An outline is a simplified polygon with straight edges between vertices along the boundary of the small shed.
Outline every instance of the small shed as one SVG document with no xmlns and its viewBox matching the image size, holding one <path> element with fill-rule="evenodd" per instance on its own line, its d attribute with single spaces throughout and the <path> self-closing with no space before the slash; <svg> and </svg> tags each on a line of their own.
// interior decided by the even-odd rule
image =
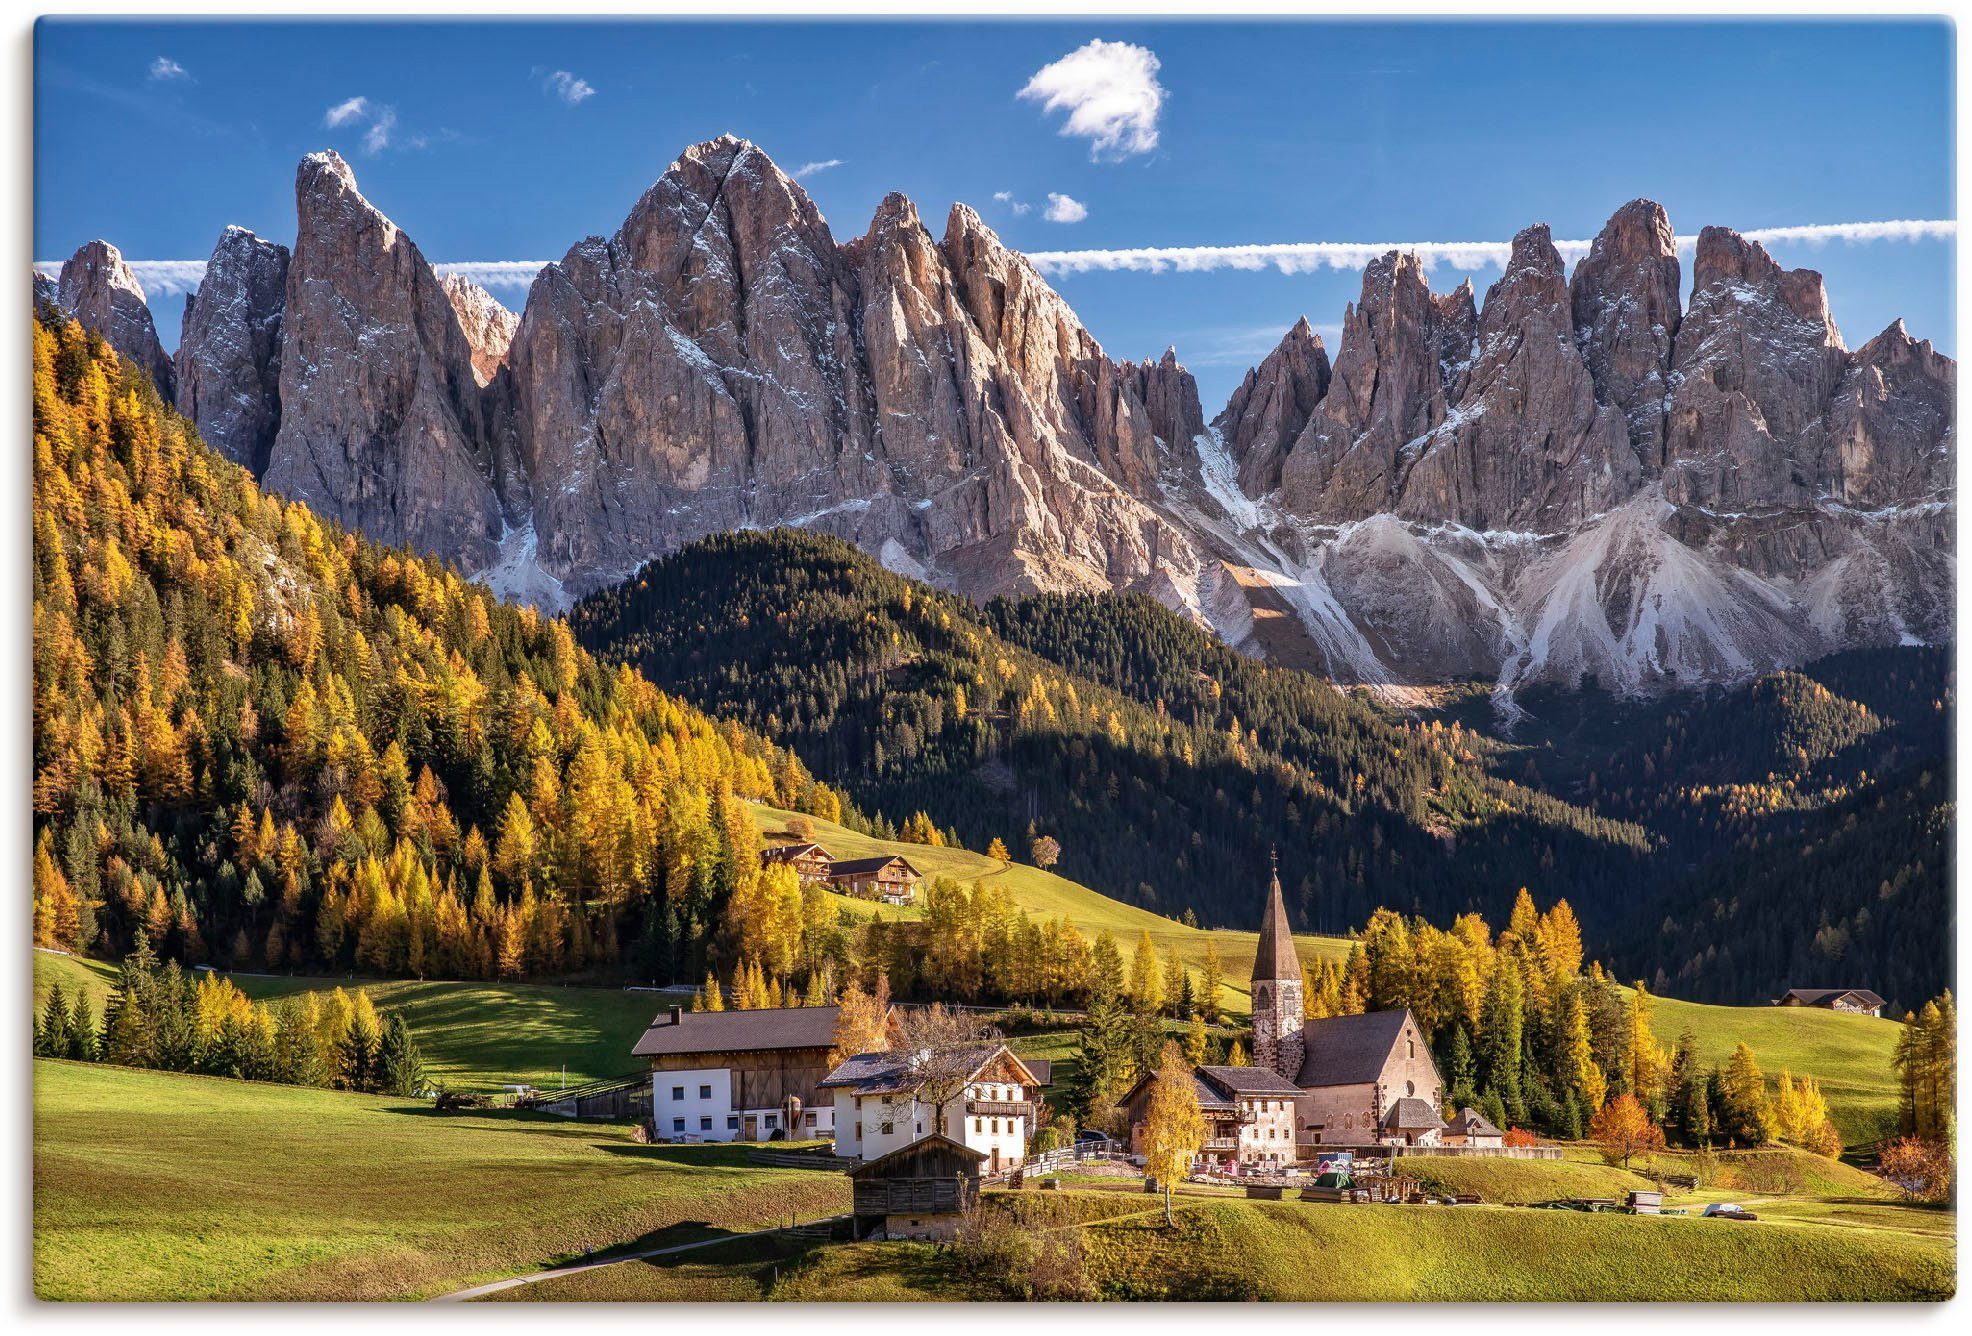
<svg viewBox="0 0 1972 1336">
<path fill-rule="evenodd" d="M 1657 1191 L 1630 1191 L 1627 1198 L 1628 1209 L 1634 1214 L 1660 1214 L 1662 1210 L 1662 1193 Z"/>
<path fill-rule="evenodd" d="M 943 1135 L 932 1134 L 847 1171 L 851 1180 L 855 1239 L 949 1240 L 956 1237 L 963 1215 L 977 1203 L 981 1165 L 987 1156 Z"/>
</svg>

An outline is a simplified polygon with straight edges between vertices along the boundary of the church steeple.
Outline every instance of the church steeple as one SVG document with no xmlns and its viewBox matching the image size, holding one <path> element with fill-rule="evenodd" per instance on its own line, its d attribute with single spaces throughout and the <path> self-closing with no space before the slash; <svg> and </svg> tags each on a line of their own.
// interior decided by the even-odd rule
<svg viewBox="0 0 1972 1336">
<path fill-rule="evenodd" d="M 1279 877 L 1276 853 L 1270 883 L 1269 896 L 1260 931 L 1252 977 L 1253 1065 L 1270 1069 L 1291 1081 L 1297 1080 L 1303 1056 L 1304 993 L 1301 966 L 1293 940 Z"/>
</svg>

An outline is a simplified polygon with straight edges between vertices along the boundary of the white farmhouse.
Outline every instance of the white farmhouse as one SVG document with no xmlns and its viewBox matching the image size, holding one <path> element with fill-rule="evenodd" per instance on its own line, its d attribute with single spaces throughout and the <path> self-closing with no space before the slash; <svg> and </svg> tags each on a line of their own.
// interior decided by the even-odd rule
<svg viewBox="0 0 1972 1336">
<path fill-rule="evenodd" d="M 886 1052 L 861 1053 L 839 1064 L 821 1083 L 822 1092 L 833 1094 L 834 1147 L 836 1155 L 864 1161 L 888 1155 L 927 1136 L 942 1135 L 985 1156 L 981 1169 L 989 1175 L 1024 1162 L 1047 1075 L 1022 1062 L 1003 1044 L 983 1044 L 960 1055 L 956 1062 L 939 1061 L 941 1069 L 958 1072 L 964 1081 L 939 1109 L 927 1102 L 923 1071 L 910 1054 Z"/>
</svg>

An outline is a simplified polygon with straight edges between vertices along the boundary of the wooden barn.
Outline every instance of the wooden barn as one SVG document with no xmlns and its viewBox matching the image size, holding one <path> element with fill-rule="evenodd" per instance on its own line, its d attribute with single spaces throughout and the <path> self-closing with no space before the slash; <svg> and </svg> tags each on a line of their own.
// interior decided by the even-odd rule
<svg viewBox="0 0 1972 1336">
<path fill-rule="evenodd" d="M 834 861 L 830 867 L 829 880 L 832 887 L 841 893 L 894 905 L 907 905 L 913 902 L 922 874 L 908 861 L 898 854 Z"/>
<path fill-rule="evenodd" d="M 852 1189 L 853 1234 L 856 1239 L 948 1240 L 956 1237 L 964 1215 L 977 1204 L 983 1153 L 936 1133 L 849 1170 Z"/>
<path fill-rule="evenodd" d="M 839 1008 L 828 1006 L 690 1013 L 676 1006 L 654 1020 L 634 1047 L 633 1054 L 647 1060 L 651 1074 L 651 1123 L 656 1136 L 670 1140 L 736 1141 L 822 1138 L 833 1135 L 833 1101 L 819 1088 L 831 1065 L 828 1060 Z"/>
<path fill-rule="evenodd" d="M 803 886 L 827 884 L 830 880 L 833 855 L 823 846 L 811 840 L 777 845 L 763 849 L 760 857 L 763 868 L 779 864 L 787 864 L 794 868 Z"/>
</svg>

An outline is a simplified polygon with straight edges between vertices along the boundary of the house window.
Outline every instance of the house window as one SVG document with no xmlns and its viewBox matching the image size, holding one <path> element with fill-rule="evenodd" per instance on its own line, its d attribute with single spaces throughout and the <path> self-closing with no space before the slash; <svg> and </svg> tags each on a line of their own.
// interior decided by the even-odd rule
<svg viewBox="0 0 1972 1336">
<path fill-rule="evenodd" d="M 738 1130 L 740 1126 L 740 1119 L 738 1115 L 728 1115 L 726 1122 L 727 1130 Z"/>
<path fill-rule="evenodd" d="M 673 1123 L 674 1131 L 683 1132 L 686 1127 L 686 1120 L 681 1117 L 679 1118 L 674 1118 Z"/>
<path fill-rule="evenodd" d="M 1414 1039 L 1407 1039 L 1407 1056 L 1409 1060 L 1414 1061 L 1416 1056 L 1415 1049 L 1416 1048 Z"/>
<path fill-rule="evenodd" d="M 973 1121 L 973 1131 L 976 1133 L 982 1133 L 984 1129 L 984 1119 L 975 1117 Z"/>
<path fill-rule="evenodd" d="M 894 1123 L 886 1121 L 880 1125 L 880 1131 L 882 1135 L 888 1136 L 893 1134 L 894 1128 Z"/>
<path fill-rule="evenodd" d="M 713 1127 L 713 1119 L 709 1116 L 701 1116 L 700 1121 L 700 1130 L 711 1130 Z"/>
<path fill-rule="evenodd" d="M 684 1097 L 684 1087 L 673 1087 L 671 1093 L 672 1100 L 682 1100 Z"/>
<path fill-rule="evenodd" d="M 1414 1096 L 1416 1091 L 1415 1083 L 1410 1081 L 1406 1081 L 1405 1086 L 1406 1097 Z"/>
<path fill-rule="evenodd" d="M 702 1100 L 710 1099 L 712 1095 L 712 1090 L 710 1084 L 702 1084 L 699 1088 L 699 1098 Z"/>
<path fill-rule="evenodd" d="M 771 1129 L 776 1126 L 776 1115 L 768 1114 L 764 1118 L 764 1127 Z"/>
<path fill-rule="evenodd" d="M 862 1123 L 859 1121 L 854 1124 L 854 1138 L 860 1142 L 862 1135 Z"/>
<path fill-rule="evenodd" d="M 807 1126 L 812 1127 L 817 1126 L 817 1114 L 812 1110 L 805 1113 L 805 1122 Z"/>
<path fill-rule="evenodd" d="M 992 1122 L 991 1131 L 996 1134 L 1000 1131 L 1000 1118 L 994 1118 L 990 1121 Z"/>
</svg>

